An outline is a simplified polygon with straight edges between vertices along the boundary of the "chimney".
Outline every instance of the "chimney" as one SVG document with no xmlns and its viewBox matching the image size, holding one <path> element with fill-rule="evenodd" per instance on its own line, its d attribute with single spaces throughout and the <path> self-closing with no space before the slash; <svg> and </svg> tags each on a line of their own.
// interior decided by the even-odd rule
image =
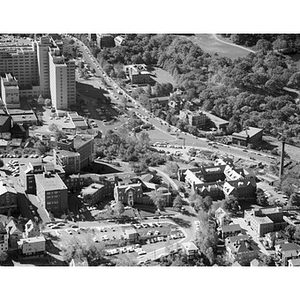
<svg viewBox="0 0 300 300">
<path fill-rule="evenodd" d="M 284 170 L 284 153 L 285 145 L 285 141 L 282 141 L 281 156 L 280 160 L 280 164 L 279 177 L 281 181 L 283 176 Z"/>
</svg>

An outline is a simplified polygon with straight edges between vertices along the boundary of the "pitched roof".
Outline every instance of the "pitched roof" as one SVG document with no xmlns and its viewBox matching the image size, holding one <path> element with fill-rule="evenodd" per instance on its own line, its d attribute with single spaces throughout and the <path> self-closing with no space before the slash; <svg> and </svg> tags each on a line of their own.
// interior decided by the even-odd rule
<svg viewBox="0 0 300 300">
<path fill-rule="evenodd" d="M 300 246 L 294 243 L 282 243 L 284 244 L 280 244 L 280 247 L 282 252 L 285 251 L 300 250 Z"/>
<path fill-rule="evenodd" d="M 184 248 L 185 249 L 189 251 L 197 251 L 199 250 L 197 246 L 192 242 L 186 242 L 188 243 L 183 243 L 182 245 Z"/>
<path fill-rule="evenodd" d="M 237 231 L 241 231 L 241 228 L 239 224 L 231 224 L 229 225 L 223 225 L 221 228 L 222 232 L 228 232 Z"/>
</svg>

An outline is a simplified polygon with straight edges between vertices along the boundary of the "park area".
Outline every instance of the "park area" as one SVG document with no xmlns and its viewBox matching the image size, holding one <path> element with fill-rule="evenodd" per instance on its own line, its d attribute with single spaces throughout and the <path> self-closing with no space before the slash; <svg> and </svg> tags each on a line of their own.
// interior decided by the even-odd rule
<svg viewBox="0 0 300 300">
<path fill-rule="evenodd" d="M 231 45 L 221 41 L 217 40 L 213 34 L 196 34 L 196 35 L 188 37 L 188 39 L 195 43 L 197 45 L 204 51 L 212 55 L 216 53 L 220 56 L 224 56 L 229 58 L 231 59 L 235 59 L 239 57 L 243 57 L 247 56 L 250 52 L 245 49 L 243 49 L 233 44 Z"/>
</svg>

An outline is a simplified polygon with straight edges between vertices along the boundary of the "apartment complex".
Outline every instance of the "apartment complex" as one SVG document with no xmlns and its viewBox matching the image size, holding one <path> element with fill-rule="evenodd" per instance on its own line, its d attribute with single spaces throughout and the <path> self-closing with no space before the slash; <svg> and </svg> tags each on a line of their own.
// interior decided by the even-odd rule
<svg viewBox="0 0 300 300">
<path fill-rule="evenodd" d="M 61 213 L 65 212 L 68 207 L 68 190 L 66 186 L 58 174 L 54 173 L 46 172 L 42 174 L 35 174 L 36 185 L 36 189 L 37 195 L 42 206 L 48 211 L 55 213 Z"/>
<path fill-rule="evenodd" d="M 53 105 L 57 109 L 66 109 L 71 105 L 76 103 L 75 61 L 67 58 L 62 55 L 62 48 L 59 41 L 54 41 L 52 37 L 47 36 L 43 36 L 38 40 L 34 41 L 28 38 L 24 39 L 11 37 L 11 38 L 0 39 L 0 73 L 10 73 L 14 74 L 15 79 L 18 83 L 20 97 L 31 97 L 41 95 L 44 97 L 51 97 Z"/>
</svg>

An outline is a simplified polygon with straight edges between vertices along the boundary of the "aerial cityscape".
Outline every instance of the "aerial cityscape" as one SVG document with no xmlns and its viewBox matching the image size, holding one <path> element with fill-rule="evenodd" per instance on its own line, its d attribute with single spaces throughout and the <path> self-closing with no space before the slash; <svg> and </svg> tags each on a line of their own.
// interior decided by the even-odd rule
<svg viewBox="0 0 300 300">
<path fill-rule="evenodd" d="M 300 150 L 300 34 L 75 34 L 27 34 L 0 34 L 0 266 L 128 266 L 132 267 L 169 266 L 226 266 L 265 266 L 287 267 L 300 266 Z"/>
</svg>

